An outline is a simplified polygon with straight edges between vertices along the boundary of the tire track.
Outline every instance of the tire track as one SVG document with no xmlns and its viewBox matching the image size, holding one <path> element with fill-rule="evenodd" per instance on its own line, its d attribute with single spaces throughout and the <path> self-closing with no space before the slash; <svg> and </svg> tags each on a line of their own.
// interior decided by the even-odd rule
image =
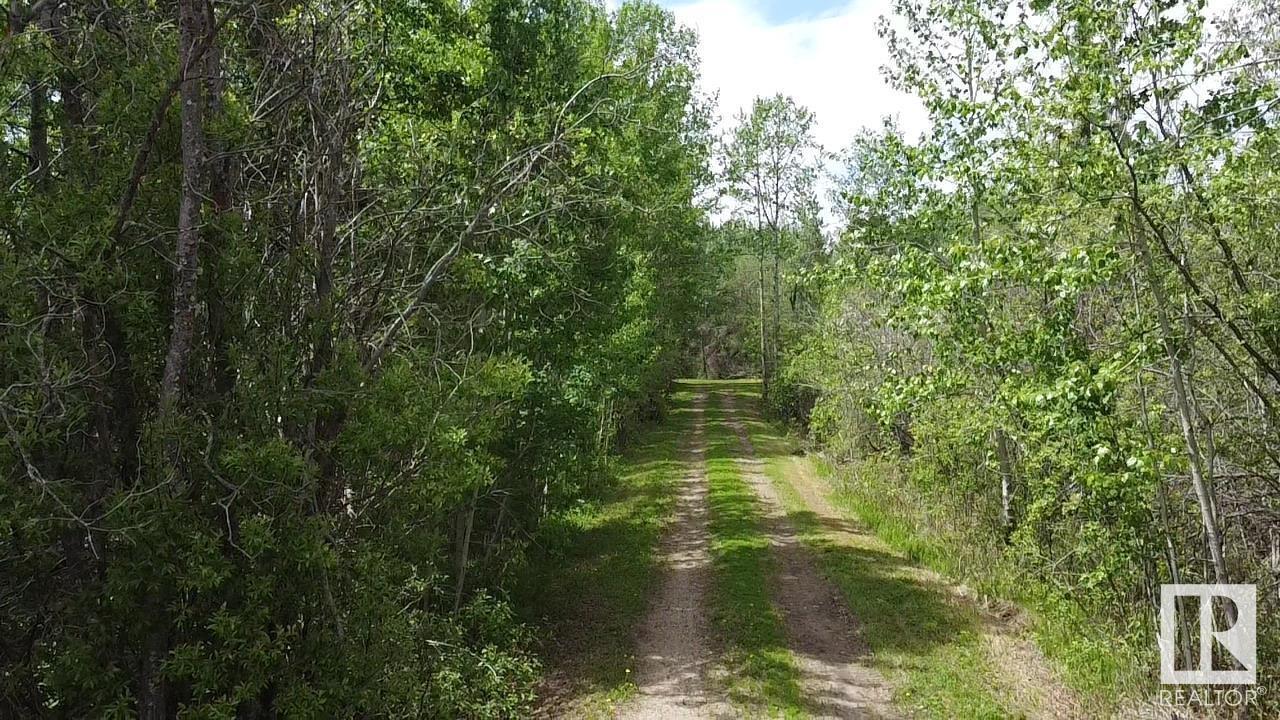
<svg viewBox="0 0 1280 720">
<path fill-rule="evenodd" d="M 787 520 L 783 503 L 764 472 L 732 393 L 723 392 L 718 395 L 728 423 L 738 437 L 743 478 L 755 491 L 760 500 L 765 530 L 770 539 L 777 565 L 777 576 L 770 579 L 770 592 L 775 606 L 783 618 L 789 647 L 796 659 L 812 717 L 827 720 L 843 720 L 851 718 L 901 718 L 892 705 L 892 689 L 880 673 L 869 665 L 870 653 L 858 634 L 856 622 L 837 590 L 826 581 L 793 527 Z"/>
<path fill-rule="evenodd" d="M 708 590 L 711 580 L 709 545 L 705 424 L 704 411 L 706 392 L 699 390 L 692 403 L 694 418 L 685 458 L 687 469 L 679 485 L 670 529 L 661 546 L 665 567 L 660 585 L 638 637 L 637 648 L 638 663 L 635 681 L 638 687 L 638 697 L 619 710 L 618 717 L 628 720 L 674 720 L 731 717 L 728 706 L 709 692 L 707 680 L 715 663 L 715 655 L 709 636 Z"/>
</svg>

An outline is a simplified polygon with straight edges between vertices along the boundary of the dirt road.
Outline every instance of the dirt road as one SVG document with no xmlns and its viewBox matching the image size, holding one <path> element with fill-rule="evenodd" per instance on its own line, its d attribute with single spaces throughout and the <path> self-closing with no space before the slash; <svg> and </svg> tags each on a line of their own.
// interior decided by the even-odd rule
<svg viewBox="0 0 1280 720">
<path fill-rule="evenodd" d="M 816 476 L 813 461 L 796 452 L 794 443 L 759 417 L 756 384 L 684 381 L 677 397 L 678 431 L 655 434 L 663 463 L 639 466 L 667 474 L 662 496 L 673 499 L 658 542 L 638 551 L 658 567 L 653 582 L 622 584 L 648 587 L 648 603 L 636 606 L 622 634 L 598 636 L 615 650 L 624 635 L 635 643 L 625 680 L 587 686 L 595 701 L 573 692 L 542 705 L 542 717 L 620 718 L 624 720 L 678 720 L 786 715 L 831 720 L 925 717 L 1010 716 L 1041 720 L 1087 717 L 1032 641 L 1002 615 L 988 611 L 960 588 L 893 551 L 834 506 L 831 486 Z M 622 563 L 618 568 L 642 568 L 644 563 Z M 773 630 L 753 636 L 762 622 Z"/>
<path fill-rule="evenodd" d="M 705 466 L 706 446 L 704 424 L 705 393 L 698 393 L 693 402 L 694 419 L 685 454 L 686 472 L 679 482 L 671 530 L 661 546 L 664 563 L 663 578 L 638 636 L 636 683 L 639 695 L 619 710 L 619 717 L 629 720 L 673 720 L 731 716 L 727 706 L 708 693 L 708 677 L 716 654 L 710 642 L 706 597 L 710 581 L 707 492 Z"/>
<path fill-rule="evenodd" d="M 739 440 L 739 461 L 743 475 L 762 502 L 766 527 L 777 563 L 778 574 L 770 580 L 770 594 L 784 621 L 790 650 L 794 654 L 811 717 L 826 720 L 845 720 L 857 718 L 896 718 L 901 716 L 891 705 L 892 690 L 879 672 L 869 666 L 870 654 L 857 632 L 856 622 L 839 593 L 821 575 L 808 549 L 803 546 L 794 528 L 786 519 L 786 512 L 776 490 L 765 474 L 740 413 L 735 395 L 725 393 L 720 396 L 729 423 Z"/>
</svg>

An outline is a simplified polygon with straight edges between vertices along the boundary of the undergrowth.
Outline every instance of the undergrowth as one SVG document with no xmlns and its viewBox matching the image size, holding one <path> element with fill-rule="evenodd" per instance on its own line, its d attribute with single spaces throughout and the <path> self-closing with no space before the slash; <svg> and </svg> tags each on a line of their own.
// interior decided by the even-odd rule
<svg viewBox="0 0 1280 720">
<path fill-rule="evenodd" d="M 957 512 L 911 488 L 908 467 L 896 461 L 873 456 L 838 464 L 824 458 L 815 463 L 820 476 L 832 487 L 831 501 L 860 520 L 876 536 L 908 559 L 967 586 L 985 602 L 1013 604 L 1025 611 L 1035 641 L 1065 680 L 1100 715 L 1109 715 L 1133 699 L 1147 696 L 1153 690 L 1144 668 L 1155 667 L 1154 642 L 1149 629 L 1124 627 L 1090 612 L 1060 592 L 1019 570 L 1014 554 L 1002 548 L 998 539 L 969 523 Z"/>
</svg>

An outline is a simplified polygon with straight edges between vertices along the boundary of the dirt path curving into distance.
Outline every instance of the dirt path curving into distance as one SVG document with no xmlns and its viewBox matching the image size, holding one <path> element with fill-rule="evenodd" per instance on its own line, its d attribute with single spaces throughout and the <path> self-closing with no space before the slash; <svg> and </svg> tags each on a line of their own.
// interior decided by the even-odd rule
<svg viewBox="0 0 1280 720">
<path fill-rule="evenodd" d="M 782 616 L 790 649 L 800 672 L 800 680 L 809 702 L 810 717 L 826 720 L 900 718 L 901 714 L 892 705 L 892 688 L 878 671 L 871 667 L 869 651 L 857 632 L 857 624 L 839 593 L 823 576 L 795 530 L 787 520 L 783 502 L 766 476 L 732 394 L 720 393 L 720 400 L 729 424 L 739 439 L 740 465 L 744 478 L 760 498 L 765 529 L 772 543 L 777 572 L 770 580 L 773 603 Z"/>
<path fill-rule="evenodd" d="M 685 457 L 686 471 L 679 485 L 670 530 L 660 546 L 665 565 L 663 576 L 638 637 L 636 681 L 638 696 L 619 710 L 618 717 L 624 720 L 673 720 L 732 717 L 727 704 L 712 695 L 707 682 L 716 657 L 710 638 L 707 595 L 711 580 L 709 545 L 704 406 L 707 394 L 699 391 L 693 402 L 694 421 Z"/>
</svg>

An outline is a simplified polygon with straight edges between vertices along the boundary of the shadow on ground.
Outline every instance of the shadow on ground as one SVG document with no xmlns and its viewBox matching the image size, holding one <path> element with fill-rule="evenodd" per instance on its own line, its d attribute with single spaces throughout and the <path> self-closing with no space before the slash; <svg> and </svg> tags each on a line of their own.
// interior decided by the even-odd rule
<svg viewBox="0 0 1280 720">
<path fill-rule="evenodd" d="M 808 547 L 790 541 L 783 544 L 785 552 L 815 552 L 822 556 L 824 570 L 832 574 L 856 612 L 857 621 L 876 642 L 877 649 L 885 647 L 910 653 L 927 653 L 936 645 L 948 643 L 955 635 L 976 630 L 978 618 L 972 611 L 957 605 L 944 585 L 921 578 L 914 565 L 903 556 L 882 548 L 851 546 L 851 542 L 837 542 L 835 538 L 851 537 L 853 542 L 863 540 L 869 545 L 879 545 L 858 522 L 835 514 L 820 514 L 811 510 L 790 510 L 785 518 Z M 775 429 L 760 419 L 758 407 L 760 398 L 757 381 L 727 381 L 701 384 L 708 393 L 708 422 L 723 422 L 729 414 L 720 407 L 722 394 L 732 395 L 737 405 L 737 413 L 749 430 L 756 458 L 762 465 L 772 460 L 796 456 L 795 443 L 777 434 Z M 733 512 L 743 516 L 755 496 L 745 493 L 732 501 Z M 736 438 L 723 438 L 723 446 L 739 457 Z"/>
<path fill-rule="evenodd" d="M 789 639 L 798 661 L 812 672 L 822 673 L 853 663 L 868 665 L 900 678 L 895 671 L 929 669 L 931 679 L 922 685 L 913 680 L 908 688 L 899 688 L 896 700 L 907 706 L 926 705 L 940 716 L 997 717 L 1000 709 L 983 682 L 965 676 L 986 672 L 976 644 L 981 622 L 980 613 L 956 599 L 951 589 L 872 537 L 865 528 L 822 503 L 823 511 L 816 511 L 802 499 L 791 497 L 779 522 L 770 524 L 776 567 L 785 568 L 816 564 L 834 592 L 809 601 L 838 603 L 856 632 L 853 638 L 823 641 L 822 633 L 840 633 L 839 623 L 808 627 L 788 622 L 792 634 L 809 634 L 815 637 Z M 712 408 L 729 401 L 749 437 L 748 447 L 734 450 L 742 464 L 772 477 L 779 491 L 795 493 L 776 477 L 787 474 L 797 460 L 797 444 L 760 418 L 758 384 L 746 381 L 706 384 Z M 806 681 L 805 709 L 820 717 L 875 717 L 875 708 L 860 704 L 866 694 L 848 687 L 848 677 L 831 679 L 817 694 Z M 716 420 L 729 420 L 722 410 Z"/>
<path fill-rule="evenodd" d="M 635 638 L 664 565 L 655 551 L 674 502 L 673 485 L 685 469 L 683 440 L 693 420 L 691 398 L 681 392 L 661 425 L 649 428 L 640 441 L 618 461 L 614 471 L 597 483 L 577 506 L 557 512 L 542 524 L 529 551 L 528 568 L 513 594 L 525 620 L 539 632 L 546 669 L 538 715 L 545 717 L 561 717 L 572 702 L 595 695 L 605 704 L 626 696 L 633 688 Z"/>
<path fill-rule="evenodd" d="M 863 702 L 846 691 L 848 675 L 834 670 L 813 689 L 813 671 L 857 664 L 889 672 L 931 669 L 931 687 L 900 689 L 895 699 L 909 706 L 928 705 L 936 716 L 987 717 L 994 706 L 988 697 L 952 699 L 945 689 L 959 676 L 972 671 L 964 657 L 979 629 L 980 616 L 903 557 L 885 548 L 854 521 L 833 512 L 817 512 L 791 500 L 778 522 L 766 521 L 758 494 L 738 476 L 746 466 L 764 473 L 771 463 L 794 462 L 796 445 L 760 419 L 757 382 L 682 382 L 678 385 L 677 402 L 666 422 L 643 435 L 644 443 L 620 463 L 618 481 L 601 487 L 595 498 L 548 521 L 540 532 L 519 604 L 529 609 L 526 616 L 544 630 L 551 677 L 542 716 L 562 716 L 556 699 L 594 694 L 621 699 L 631 685 L 637 634 L 661 577 L 662 563 L 655 553 L 673 505 L 672 487 L 683 471 L 692 420 L 691 397 L 701 391 L 708 395 L 704 408 L 711 546 L 716 588 L 710 595 L 713 642 L 733 676 L 726 680 L 737 701 L 763 705 L 771 714 L 877 718 L 897 716 L 889 706 Z M 838 637 L 799 639 L 771 600 L 778 583 L 794 582 L 785 569 L 815 565 L 830 591 L 811 602 L 832 604 L 817 614 L 840 619 L 841 629 L 817 624 L 812 631 Z M 706 678 L 717 670 L 704 658 L 654 658 L 670 667 L 673 678 Z M 753 446 L 745 450 L 729 425 L 733 417 L 745 426 Z M 891 690 L 868 680 L 868 693 L 892 694 Z M 714 708 L 688 707 L 693 716 L 708 716 Z M 808 669 L 803 689 L 797 663 Z M 672 698 L 685 682 L 670 683 Z M 677 565 L 667 572 L 695 572 Z"/>
</svg>

